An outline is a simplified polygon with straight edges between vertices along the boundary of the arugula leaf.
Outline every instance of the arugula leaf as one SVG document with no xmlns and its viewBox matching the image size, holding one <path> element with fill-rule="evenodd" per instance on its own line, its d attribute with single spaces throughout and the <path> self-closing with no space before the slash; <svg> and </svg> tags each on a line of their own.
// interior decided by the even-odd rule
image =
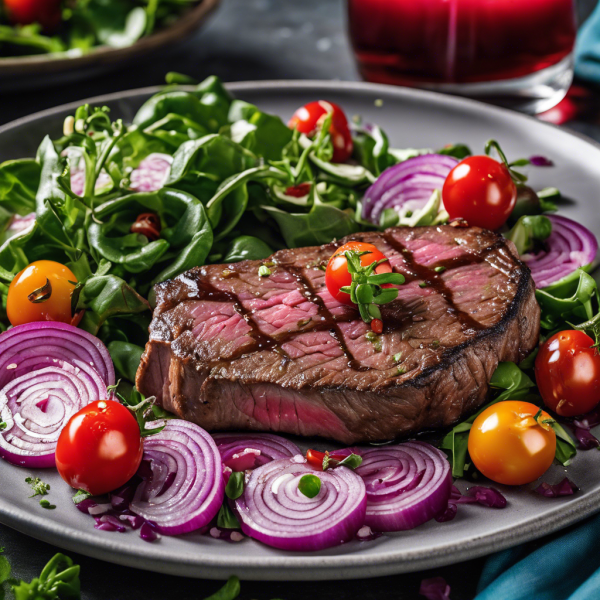
<svg viewBox="0 0 600 600">
<path fill-rule="evenodd" d="M 293 133 L 282 121 L 278 116 L 268 114 L 261 111 L 255 106 L 240 100 L 233 100 L 229 111 L 228 120 L 232 123 L 230 131 L 232 139 L 255 154 L 263 157 L 267 160 L 277 160 L 281 158 L 283 150 L 291 141 Z"/>
<path fill-rule="evenodd" d="M 549 218 L 542 215 L 534 215 L 532 216 L 522 216 L 510 231 L 506 234 L 506 238 L 512 241 L 515 245 L 519 254 L 521 255 L 534 250 L 536 242 L 542 241 L 548 238 L 552 232 L 552 224 Z"/>
<path fill-rule="evenodd" d="M 229 263 L 238 262 L 242 260 L 258 260 L 268 258 L 274 251 L 262 240 L 254 236 L 244 235 L 233 239 L 228 246 L 222 259 L 224 263 Z"/>
<path fill-rule="evenodd" d="M 240 582 L 237 576 L 231 576 L 228 580 L 223 587 L 219 589 L 216 593 L 206 598 L 205 600 L 234 600 L 239 596 L 241 589 Z"/>
<path fill-rule="evenodd" d="M 545 288 L 536 290 L 536 297 L 541 308 L 541 327 L 548 331 L 554 331 L 565 328 L 573 328 L 568 324 L 591 320 L 598 311 L 598 291 L 596 281 L 583 269 L 578 269 L 570 275 Z"/>
<path fill-rule="evenodd" d="M 244 472 L 232 472 L 225 488 L 225 493 L 228 498 L 234 500 L 242 496 L 244 491 L 245 483 L 245 476 Z"/>
<path fill-rule="evenodd" d="M 10 160 L 0 164 L 0 206 L 7 209 L 11 212 L 24 216 L 35 211 L 36 205 L 36 193 L 40 183 L 40 179 L 41 171 L 39 163 L 33 159 Z"/>
<path fill-rule="evenodd" d="M 237 517 L 230 507 L 226 498 L 221 507 L 217 516 L 217 526 L 226 529 L 240 529 L 240 525 Z"/>
<path fill-rule="evenodd" d="M 86 280 L 81 289 L 76 309 L 86 311 L 81 322 L 80 327 L 95 335 L 105 320 L 116 315 L 123 314 L 128 315 L 143 312 L 150 309 L 149 303 L 121 278 L 114 275 L 95 275 Z"/>
<path fill-rule="evenodd" d="M 133 383 L 135 380 L 137 369 L 140 363 L 144 348 L 125 341 L 113 340 L 108 345 L 108 350 L 113 361 L 118 376 Z"/>
<path fill-rule="evenodd" d="M 459 478 L 463 476 L 468 460 L 468 436 L 472 425 L 478 415 L 495 403 L 510 399 L 521 399 L 526 397 L 535 384 L 517 365 L 511 362 L 500 362 L 493 375 L 490 384 L 492 388 L 503 390 L 494 400 L 484 406 L 472 416 L 455 426 L 443 439 L 440 448 L 447 451 L 450 456 L 453 477 Z"/>
<path fill-rule="evenodd" d="M 54 556 L 43 569 L 39 577 L 34 579 L 29 583 L 22 581 L 12 583 L 12 589 L 16 600 L 80 600 L 81 592 L 79 575 L 81 569 L 68 557 L 59 553 Z"/>
</svg>

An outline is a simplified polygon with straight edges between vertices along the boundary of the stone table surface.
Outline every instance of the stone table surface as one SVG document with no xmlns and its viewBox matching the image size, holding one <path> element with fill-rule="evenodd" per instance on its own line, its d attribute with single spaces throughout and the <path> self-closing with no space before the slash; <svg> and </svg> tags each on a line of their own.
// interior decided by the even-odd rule
<svg viewBox="0 0 600 600">
<path fill-rule="evenodd" d="M 4 83 L 0 92 L 0 124 L 43 109 L 101 94 L 163 83 L 166 71 L 179 71 L 200 79 L 214 73 L 226 81 L 269 79 L 358 79 L 346 34 L 344 0 L 224 0 L 210 22 L 189 41 L 152 60 L 94 78 L 35 91 L 11 92 Z M 408 600 L 419 598 L 418 591 L 421 580 L 426 577 L 443 576 L 452 587 L 452 600 L 473 599 L 484 558 L 428 572 L 344 582 L 312 582 L 308 571 L 304 582 L 242 582 L 241 598 L 261 600 L 280 598 L 287 600 L 315 599 Z M 181 578 L 140 571 L 76 555 L 70 555 L 82 568 L 82 599 L 87 600 L 199 600 L 213 593 L 221 585 L 216 582 Z M 12 564 L 14 575 L 28 581 L 38 574 L 57 549 L 47 544 L 34 540 L 4 526 L 0 526 L 0 542 Z M 585 119 L 568 124 L 575 129 L 600 140 L 600 130 L 597 117 L 588 113 Z M 586 0 L 579 5 L 583 14 L 587 14 L 596 0 Z"/>
</svg>

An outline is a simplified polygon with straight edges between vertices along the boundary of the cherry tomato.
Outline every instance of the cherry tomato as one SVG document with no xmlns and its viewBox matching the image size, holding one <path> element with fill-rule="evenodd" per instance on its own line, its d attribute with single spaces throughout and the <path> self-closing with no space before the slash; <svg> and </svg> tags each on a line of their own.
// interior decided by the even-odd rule
<svg viewBox="0 0 600 600">
<path fill-rule="evenodd" d="M 334 149 L 333 153 L 332 162 L 337 163 L 342 163 L 349 159 L 352 153 L 353 147 L 353 142 L 346 116 L 342 109 L 337 105 L 329 101 L 322 100 L 311 102 L 296 110 L 289 122 L 288 126 L 310 137 L 316 133 L 325 116 L 330 113 L 333 113 L 330 129 L 329 131 Z"/>
<path fill-rule="evenodd" d="M 349 305 L 353 305 L 349 294 L 340 291 L 340 287 L 350 286 L 352 282 L 352 277 L 348 271 L 346 257 L 342 254 L 346 251 L 351 250 L 358 252 L 370 252 L 361 256 L 361 265 L 367 266 L 376 261 L 386 258 L 374 245 L 362 242 L 350 242 L 337 249 L 330 259 L 327 267 L 325 280 L 328 291 L 338 301 Z M 389 263 L 385 262 L 376 267 L 375 273 L 391 273 L 392 269 Z"/>
<path fill-rule="evenodd" d="M 568 330 L 557 333 L 547 340 L 540 348 L 535 364 L 536 381 L 542 397 L 546 406 L 561 416 L 575 416 L 591 411 L 600 401 L 600 356 L 597 350 L 591 347 L 595 342 L 582 331 Z"/>
<path fill-rule="evenodd" d="M 61 10 L 60 8 L 61 0 L 4 0 L 4 4 L 8 15 L 11 22 L 16 24 L 25 25 L 36 22 L 41 24 L 46 29 L 52 29 L 59 25 L 61 18 Z"/>
<path fill-rule="evenodd" d="M 68 484 L 77 489 L 82 489 L 94 495 L 108 493 L 125 484 L 136 472 L 142 459 L 143 445 L 138 424 L 135 418 L 129 410 L 118 402 L 110 400 L 101 400 L 90 403 L 71 418 L 61 433 L 56 447 L 56 465 L 60 475 Z"/>
<path fill-rule="evenodd" d="M 16 275 L 9 287 L 7 299 L 7 316 L 13 326 L 36 321 L 58 321 L 66 323 L 70 323 L 72 319 L 71 308 L 71 298 L 77 279 L 70 269 L 55 261 L 41 260 L 32 263 Z"/>
<path fill-rule="evenodd" d="M 468 451 L 475 466 L 484 476 L 498 483 L 509 485 L 520 485 L 532 482 L 541 476 L 550 466 L 554 460 L 556 445 L 556 436 L 550 425 L 543 422 L 552 418 L 544 411 L 538 419 L 534 418 L 540 410 L 536 405 L 521 401 L 504 401 L 493 405 L 484 410 L 475 420 L 470 431 L 468 442 Z"/>
<path fill-rule="evenodd" d="M 383 331 L 383 324 L 382 320 L 378 319 L 373 319 L 371 322 L 371 328 L 373 332 L 377 334 L 381 334 Z"/>
<path fill-rule="evenodd" d="M 501 227 L 507 220 L 515 206 L 517 195 L 517 188 L 506 166 L 487 156 L 472 156 L 464 159 L 451 170 L 445 181 L 442 192 L 443 204 L 451 219 L 465 219 L 470 225 L 495 230 Z"/>
</svg>

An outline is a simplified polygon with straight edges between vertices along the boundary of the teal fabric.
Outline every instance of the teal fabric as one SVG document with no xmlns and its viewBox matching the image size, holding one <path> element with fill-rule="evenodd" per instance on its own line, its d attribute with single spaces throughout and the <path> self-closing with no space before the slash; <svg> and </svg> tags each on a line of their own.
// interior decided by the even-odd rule
<svg viewBox="0 0 600 600">
<path fill-rule="evenodd" d="M 480 580 L 476 600 L 600 600 L 600 514 L 551 537 L 501 552 L 490 557 L 485 564 Z"/>
<path fill-rule="evenodd" d="M 580 29 L 578 35 L 575 50 L 575 73 L 577 77 L 592 82 L 600 84 L 600 3 L 598 3 L 592 15 L 588 18 Z"/>
</svg>

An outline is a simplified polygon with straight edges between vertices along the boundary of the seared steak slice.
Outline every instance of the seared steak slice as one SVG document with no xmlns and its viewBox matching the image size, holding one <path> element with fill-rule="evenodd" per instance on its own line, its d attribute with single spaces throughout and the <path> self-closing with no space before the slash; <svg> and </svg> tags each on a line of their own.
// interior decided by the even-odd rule
<svg viewBox="0 0 600 600">
<path fill-rule="evenodd" d="M 155 287 L 157 304 L 150 330 L 150 337 L 137 374 L 137 388 L 145 395 L 155 395 L 163 407 L 211 431 L 245 429 L 323 436 L 345 444 L 391 439 L 424 429 L 451 425 L 484 403 L 491 376 L 500 361 L 521 361 L 536 345 L 539 333 L 539 311 L 528 267 L 519 261 L 511 244 L 499 235 L 483 229 L 442 227 L 392 228 L 383 233 L 360 233 L 328 245 L 279 251 L 266 261 L 251 261 L 195 268 Z M 375 337 L 354 308 L 336 302 L 326 290 L 324 267 L 335 249 L 350 239 L 374 243 L 388 258 L 395 271 L 405 274 L 407 283 L 400 286 L 398 300 L 382 307 L 384 334 Z M 258 269 L 264 263 L 270 264 L 271 276 L 259 278 Z"/>
</svg>

